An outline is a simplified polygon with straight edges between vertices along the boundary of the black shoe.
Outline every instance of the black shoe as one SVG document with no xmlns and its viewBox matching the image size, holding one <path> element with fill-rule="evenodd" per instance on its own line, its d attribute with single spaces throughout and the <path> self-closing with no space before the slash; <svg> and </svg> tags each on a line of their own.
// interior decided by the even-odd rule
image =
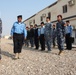
<svg viewBox="0 0 76 75">
<path fill-rule="evenodd" d="M 41 51 L 46 51 L 42 49 L 41 49 Z"/>
<path fill-rule="evenodd" d="M 67 48 L 64 50 L 69 50 Z"/>
<path fill-rule="evenodd" d="M 34 49 L 38 50 L 38 48 L 36 48 Z"/>
<path fill-rule="evenodd" d="M 69 49 L 67 50 L 71 50 L 73 49 Z"/>
</svg>

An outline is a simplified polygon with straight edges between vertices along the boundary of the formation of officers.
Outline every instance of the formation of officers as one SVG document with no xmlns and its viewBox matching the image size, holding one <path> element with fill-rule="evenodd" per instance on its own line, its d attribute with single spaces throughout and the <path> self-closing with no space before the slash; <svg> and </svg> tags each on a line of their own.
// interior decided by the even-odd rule
<svg viewBox="0 0 76 75">
<path fill-rule="evenodd" d="M 30 29 L 29 27 L 25 27 L 27 26 L 22 22 L 22 15 L 18 15 L 20 16 L 17 16 L 18 21 L 14 23 L 12 28 L 11 31 L 11 35 L 13 39 L 14 45 L 14 47 L 15 59 L 19 59 L 20 58 L 20 54 L 22 49 L 23 44 L 25 43 L 26 46 L 29 47 L 29 42 L 32 48 L 35 47 L 36 50 L 40 49 L 39 48 L 40 45 L 41 47 L 41 51 L 45 51 L 45 47 L 47 46 L 47 51 L 48 53 L 51 52 L 52 48 L 51 46 L 53 43 L 53 47 L 54 49 L 56 45 L 56 41 L 57 39 L 57 44 L 59 51 L 58 55 L 61 55 L 63 53 L 64 49 L 64 42 L 66 42 L 66 48 L 67 50 L 71 50 L 72 48 L 72 43 L 70 37 L 71 39 L 72 35 L 73 28 L 70 24 L 69 19 L 67 22 L 66 20 L 66 24 L 62 19 L 62 15 L 58 15 L 57 18 L 57 22 L 56 24 L 52 24 L 50 19 L 48 16 L 46 19 L 46 23 L 42 22 L 41 21 L 41 25 L 39 28 L 36 23 L 33 27 L 33 25 L 30 25 Z"/>
</svg>

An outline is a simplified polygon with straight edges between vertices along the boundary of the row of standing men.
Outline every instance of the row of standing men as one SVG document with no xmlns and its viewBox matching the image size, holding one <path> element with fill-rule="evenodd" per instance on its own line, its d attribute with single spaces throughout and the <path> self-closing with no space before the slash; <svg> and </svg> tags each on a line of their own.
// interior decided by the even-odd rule
<svg viewBox="0 0 76 75">
<path fill-rule="evenodd" d="M 15 59 L 19 59 L 20 57 L 20 53 L 21 53 L 24 40 L 25 40 L 25 41 L 28 46 L 28 42 L 30 38 L 31 47 L 34 47 L 34 43 L 37 50 L 38 48 L 39 50 L 39 39 L 40 41 L 41 47 L 41 51 L 44 51 L 45 49 L 45 44 L 46 44 L 48 51 L 46 52 L 51 52 L 51 46 L 53 41 L 53 45 L 55 48 L 55 42 L 56 40 L 55 40 L 57 36 L 57 45 L 59 50 L 59 54 L 58 52 L 59 55 L 63 53 L 64 49 L 64 39 L 66 36 L 66 45 L 67 45 L 66 49 L 71 50 L 72 48 L 72 43 L 70 42 L 70 38 L 72 35 L 72 30 L 73 30 L 71 25 L 70 24 L 69 20 L 68 22 L 67 20 L 66 25 L 65 23 L 62 19 L 62 15 L 58 15 L 57 17 L 57 21 L 56 25 L 53 25 L 53 27 L 51 21 L 49 17 L 46 18 L 46 22 L 44 27 L 44 22 L 41 23 L 41 28 L 38 29 L 36 23 L 34 27 L 34 29 L 32 25 L 30 27 L 30 31 L 29 31 L 27 26 L 26 28 L 26 26 L 22 21 L 22 15 L 18 15 L 20 16 L 17 16 L 17 20 L 19 20 L 13 24 L 11 31 L 11 38 L 13 39 L 14 47 L 13 49 L 15 54 Z"/>
<path fill-rule="evenodd" d="M 72 44 L 70 40 L 70 37 L 72 37 L 72 34 L 73 28 L 70 24 L 69 19 L 68 22 L 67 20 L 65 24 L 62 20 L 62 15 L 58 15 L 57 18 L 58 21 L 57 24 L 52 24 L 49 17 L 46 18 L 46 22 L 48 22 L 44 24 L 44 22 L 41 22 L 41 26 L 39 29 L 38 27 L 35 23 L 34 28 L 33 25 L 30 25 L 30 29 L 29 27 L 26 27 L 27 33 L 27 39 L 25 40 L 25 44 L 28 48 L 29 44 L 29 40 L 32 48 L 33 46 L 34 48 L 34 44 L 36 48 L 34 49 L 39 49 L 39 41 L 41 46 L 41 51 L 44 51 L 45 49 L 45 45 L 47 45 L 48 52 L 52 51 L 51 50 L 51 46 L 53 42 L 53 48 L 55 48 L 56 44 L 56 39 L 57 41 L 58 47 L 60 51 L 59 50 L 59 55 L 63 52 L 64 48 L 64 42 L 66 42 L 66 48 L 67 50 L 71 50 L 72 48 Z M 65 41 L 64 39 L 65 37 Z"/>
</svg>

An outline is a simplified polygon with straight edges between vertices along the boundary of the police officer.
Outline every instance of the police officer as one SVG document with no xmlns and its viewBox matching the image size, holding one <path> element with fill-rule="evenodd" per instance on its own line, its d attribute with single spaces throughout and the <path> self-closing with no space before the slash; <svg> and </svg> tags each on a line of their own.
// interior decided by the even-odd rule
<svg viewBox="0 0 76 75">
<path fill-rule="evenodd" d="M 35 24 L 34 27 L 34 37 L 35 49 L 38 50 L 39 48 L 39 43 L 38 32 L 37 24 Z"/>
<path fill-rule="evenodd" d="M 11 31 L 11 36 L 13 37 L 14 47 L 15 59 L 21 58 L 20 57 L 20 55 L 22 48 L 23 43 L 25 38 L 26 40 L 27 32 L 25 28 L 25 25 L 22 21 L 22 15 L 18 15 L 20 16 L 17 16 L 18 21 L 14 23 L 12 28 Z"/>
<path fill-rule="evenodd" d="M 70 40 L 70 39 L 72 36 L 73 27 L 70 25 L 70 21 L 68 21 L 70 20 L 66 21 L 66 29 L 65 27 L 66 31 L 66 38 L 65 36 L 66 40 L 66 48 L 67 50 L 71 50 L 72 48 L 72 44 Z"/>
<path fill-rule="evenodd" d="M 1 45 L 1 40 L 2 28 L 2 20 L 0 18 L 0 47 Z M 0 61 L 1 59 L 1 46 L 0 48 Z"/>
<path fill-rule="evenodd" d="M 55 48 L 56 44 L 56 34 L 57 36 L 56 31 L 56 24 L 53 24 L 53 34 L 52 32 L 53 38 L 53 48 Z"/>
<path fill-rule="evenodd" d="M 65 24 L 62 20 L 62 15 L 58 15 L 57 18 L 58 21 L 56 26 L 57 30 L 57 39 L 58 47 L 60 51 L 59 50 L 59 55 L 63 52 L 64 48 L 64 42 L 65 30 Z"/>
<path fill-rule="evenodd" d="M 34 47 L 34 30 L 33 25 L 30 25 L 30 41 L 31 47 Z"/>
<path fill-rule="evenodd" d="M 28 47 L 29 47 L 29 43 L 30 37 L 30 32 L 29 27 L 26 27 L 27 33 L 27 37 L 25 41 L 25 46 Z"/>
<path fill-rule="evenodd" d="M 50 21 L 50 18 L 48 16 L 46 19 L 47 24 L 46 22 L 45 27 L 44 33 L 45 39 L 45 40 L 48 50 L 49 53 L 51 51 L 51 47 L 52 37 L 52 25 Z"/>
<path fill-rule="evenodd" d="M 41 22 L 41 27 L 39 31 L 39 36 L 41 47 L 41 51 L 44 51 L 45 49 L 45 40 L 44 33 L 45 25 L 44 27 L 44 22 Z"/>
</svg>

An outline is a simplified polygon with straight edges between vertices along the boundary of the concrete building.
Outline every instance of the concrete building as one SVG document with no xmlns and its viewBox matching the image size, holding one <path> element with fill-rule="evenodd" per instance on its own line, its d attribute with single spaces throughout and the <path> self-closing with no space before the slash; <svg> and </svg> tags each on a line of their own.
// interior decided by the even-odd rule
<svg viewBox="0 0 76 75">
<path fill-rule="evenodd" d="M 76 7 L 76 0 L 57 0 L 57 1 L 45 8 L 34 15 L 24 21 L 25 24 L 29 26 L 29 25 L 33 25 L 36 24 L 41 25 L 39 24 L 43 21 L 46 22 L 46 17 L 50 17 L 50 18 L 52 22 L 52 23 L 56 23 L 57 21 L 57 15 L 61 14 L 63 16 L 63 20 L 66 21 L 66 20 L 70 20 L 71 25 L 73 25 L 74 31 L 73 35 L 76 39 L 76 9 L 75 11 Z M 76 40 L 75 39 L 75 41 L 76 41 Z"/>
</svg>

